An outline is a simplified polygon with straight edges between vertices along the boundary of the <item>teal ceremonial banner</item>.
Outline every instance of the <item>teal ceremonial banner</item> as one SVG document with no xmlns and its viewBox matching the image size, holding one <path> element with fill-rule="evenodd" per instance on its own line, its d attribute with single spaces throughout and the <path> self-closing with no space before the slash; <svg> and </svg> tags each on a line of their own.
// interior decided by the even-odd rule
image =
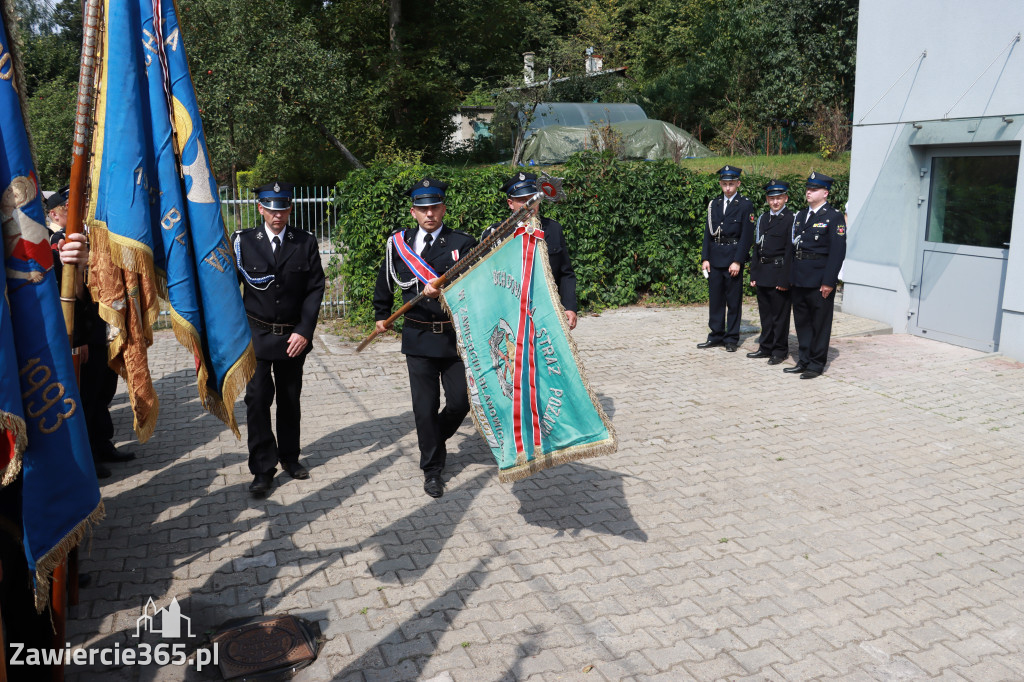
<svg viewBox="0 0 1024 682">
<path fill-rule="evenodd" d="M 535 472 L 569 461 L 616 451 L 615 432 L 587 383 L 554 286 L 545 244 L 536 220 L 528 227 L 519 226 L 517 232 L 442 291 L 457 334 L 460 353 L 466 366 L 472 417 L 499 465 L 499 480 L 516 481 Z"/>
</svg>

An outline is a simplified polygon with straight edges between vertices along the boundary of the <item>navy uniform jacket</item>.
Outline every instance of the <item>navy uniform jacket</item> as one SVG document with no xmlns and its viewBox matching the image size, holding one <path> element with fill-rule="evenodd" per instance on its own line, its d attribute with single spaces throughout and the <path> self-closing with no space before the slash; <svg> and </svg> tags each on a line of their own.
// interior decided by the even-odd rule
<svg viewBox="0 0 1024 682">
<path fill-rule="evenodd" d="M 258 227 L 237 231 L 232 240 L 239 245 L 241 262 L 237 264 L 252 279 L 273 275 L 274 279 L 268 284 L 252 285 L 239 274 L 243 289 L 243 300 L 247 315 L 268 323 L 294 325 L 293 329 L 279 336 L 250 321 L 255 354 L 260 360 L 278 360 L 287 358 L 288 338 L 293 331 L 310 341 L 303 353 L 310 352 L 325 287 L 325 279 L 316 238 L 309 233 L 289 225 L 281 233 L 280 253 L 276 262 L 267 232 L 262 223 Z"/>
<path fill-rule="evenodd" d="M 562 306 L 565 310 L 577 312 L 576 284 L 576 276 L 570 258 L 562 227 L 558 222 L 546 217 L 540 217 L 541 227 L 544 232 L 550 267 Z M 481 239 L 485 238 L 501 223 L 494 223 L 483 232 Z"/>
<path fill-rule="evenodd" d="M 793 251 L 791 236 L 794 218 L 794 213 L 785 207 L 774 218 L 769 211 L 762 214 L 755 223 L 753 254 L 750 269 L 750 278 L 758 286 L 776 287 L 781 286 L 788 288 Z M 762 259 L 769 261 L 763 264 Z"/>
<path fill-rule="evenodd" d="M 791 285 L 798 287 L 817 288 L 824 285 L 834 288 L 838 281 L 838 277 L 846 252 L 846 223 L 843 214 L 826 202 L 818 209 L 810 223 L 806 222 L 807 210 L 798 211 L 791 238 L 796 241 L 794 258 L 791 270 Z M 816 255 L 812 258 L 804 259 L 800 258 L 801 253 Z"/>
<path fill-rule="evenodd" d="M 723 216 L 724 194 L 709 202 L 710 227 L 705 220 L 701 260 L 707 260 L 712 267 L 727 268 L 734 262 L 744 264 L 748 257 L 753 239 L 753 204 L 749 199 L 737 193 L 730 202 L 727 213 Z M 721 229 L 717 239 L 711 235 L 711 228 L 717 230 Z M 735 242 L 729 244 L 723 242 Z"/>
<path fill-rule="evenodd" d="M 442 334 L 411 324 L 404 324 L 402 334 L 402 350 L 403 354 L 431 357 L 457 357 L 456 338 L 451 324 L 444 324 Z M 423 258 L 439 276 L 454 265 L 457 259 L 465 256 L 477 243 L 476 239 L 466 233 L 453 230 L 442 224 Z M 379 270 L 373 298 L 376 320 L 385 320 L 391 315 L 395 285 L 387 268 L 387 258 Z M 450 318 L 442 309 L 440 300 L 426 297 L 406 313 L 406 318 L 424 322 L 450 322 Z M 401 282 L 408 281 L 416 277 L 390 244 L 392 264 Z M 403 303 L 411 300 L 423 290 L 423 284 L 416 279 L 416 285 L 402 291 Z M 412 250 L 418 226 L 404 230 L 402 237 Z"/>
</svg>

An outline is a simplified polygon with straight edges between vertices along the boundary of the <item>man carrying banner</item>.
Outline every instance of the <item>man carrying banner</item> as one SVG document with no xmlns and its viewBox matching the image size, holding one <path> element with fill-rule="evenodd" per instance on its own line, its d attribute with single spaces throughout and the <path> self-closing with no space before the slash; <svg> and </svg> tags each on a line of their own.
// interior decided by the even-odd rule
<svg viewBox="0 0 1024 682">
<path fill-rule="evenodd" d="M 547 248 L 549 263 L 570 330 L 574 329 L 577 323 L 576 277 L 571 261 L 563 230 L 559 223 L 549 218 L 541 217 L 540 222 Z M 507 195 L 508 207 L 514 212 L 522 208 L 528 199 L 540 191 L 537 174 L 521 172 L 508 179 L 501 188 Z M 497 225 L 496 223 L 483 232 L 482 239 L 486 238 Z M 527 219 L 539 214 L 539 203 L 527 217 Z"/>
<path fill-rule="evenodd" d="M 309 479 L 308 471 L 298 460 L 300 452 L 300 400 L 303 366 L 311 345 L 325 288 L 325 280 L 316 237 L 287 224 L 292 210 L 293 184 L 273 181 L 257 188 L 258 208 L 264 222 L 253 228 L 236 232 L 233 239 L 239 277 L 243 284 L 243 301 L 251 330 L 256 359 L 255 372 L 246 389 L 249 467 L 254 479 L 248 490 L 256 498 L 269 493 L 278 462 L 293 479 Z M 271 426 L 270 407 L 277 396 L 277 439 Z"/>
<path fill-rule="evenodd" d="M 431 283 L 477 244 L 471 235 L 453 230 L 444 225 L 446 183 L 430 178 L 425 178 L 405 192 L 412 200 L 411 213 L 419 226 L 394 233 L 389 237 L 385 259 L 379 271 L 374 294 L 374 303 L 377 332 L 384 331 L 393 305 L 394 285 L 401 287 L 403 300 L 410 301 L 422 291 L 428 296 L 406 313 L 402 335 L 402 351 L 406 356 L 420 455 L 420 467 L 425 475 L 424 492 L 437 499 L 444 494 L 443 473 L 447 456 L 446 441 L 456 432 L 469 410 L 465 369 L 457 350 L 455 333 L 450 319 L 437 299 L 440 293 Z M 443 386 L 446 406 L 440 410 L 440 390 Z"/>
</svg>

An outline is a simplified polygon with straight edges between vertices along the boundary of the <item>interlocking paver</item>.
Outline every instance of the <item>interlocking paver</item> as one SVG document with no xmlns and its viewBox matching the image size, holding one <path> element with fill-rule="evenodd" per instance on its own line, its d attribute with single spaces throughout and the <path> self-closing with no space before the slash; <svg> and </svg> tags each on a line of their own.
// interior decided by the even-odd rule
<svg viewBox="0 0 1024 682">
<path fill-rule="evenodd" d="M 404 362 L 395 339 L 385 339 L 356 355 L 351 343 L 320 335 L 307 361 L 303 405 L 303 457 L 312 474 L 308 482 L 279 477 L 266 501 L 246 495 L 244 407 L 235 405 L 244 440 L 236 441 L 196 400 L 192 360 L 168 332 L 157 332 L 150 358 L 162 409 L 156 434 L 102 486 L 108 515 L 82 553 L 82 570 L 95 574 L 68 626 L 73 646 L 127 646 L 146 598 L 164 607 L 173 595 L 203 632 L 232 617 L 290 612 L 319 622 L 325 637 L 320 658 L 298 680 L 647 680 L 960 679 L 983 682 L 1024 679 L 1024 476 L 1024 364 L 912 336 L 880 334 L 878 324 L 837 312 L 831 365 L 820 380 L 800 381 L 741 355 L 694 348 L 705 337 L 706 308 L 624 308 L 582 318 L 574 334 L 592 386 L 614 423 L 621 443 L 616 454 L 566 465 L 513 484 L 498 483 L 493 461 L 468 421 L 451 441 L 447 494 L 437 501 L 423 495 Z M 206 676 L 170 666 L 159 670 L 68 670 L 68 679 L 200 680 Z M 128 440 L 132 416 L 123 390 L 112 409 L 118 435 Z"/>
</svg>

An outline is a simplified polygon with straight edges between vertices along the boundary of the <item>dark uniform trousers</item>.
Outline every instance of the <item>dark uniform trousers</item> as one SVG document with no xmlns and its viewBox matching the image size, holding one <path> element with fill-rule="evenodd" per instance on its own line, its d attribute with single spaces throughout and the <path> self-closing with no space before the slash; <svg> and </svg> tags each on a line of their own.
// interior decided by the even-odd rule
<svg viewBox="0 0 1024 682">
<path fill-rule="evenodd" d="M 469 411 L 465 366 L 457 353 L 456 336 L 449 317 L 443 310 L 438 300 L 425 298 L 406 313 L 402 334 L 402 351 L 406 356 L 412 402 L 420 453 L 420 467 L 426 477 L 442 475 L 447 459 L 446 441 L 456 432 Z M 453 266 L 458 258 L 468 253 L 477 243 L 470 235 L 442 226 L 437 232 L 431 245 L 422 256 L 436 273 L 441 274 Z M 385 262 L 379 270 L 374 295 L 375 318 L 384 321 L 390 314 L 394 298 L 392 279 Z M 399 279 L 406 282 L 415 276 L 397 254 L 392 253 L 392 262 Z M 402 291 L 403 301 L 409 301 L 423 290 L 419 282 L 414 286 Z M 418 227 L 401 232 L 401 238 L 412 247 Z M 441 389 L 445 396 L 445 407 L 440 407 Z"/>
<path fill-rule="evenodd" d="M 791 231 L 795 215 L 785 206 L 775 217 L 769 212 L 762 214 L 755 223 L 755 240 L 749 278 L 755 282 L 759 316 L 762 331 L 758 350 L 780 360 L 788 356 L 791 307 L 790 274 L 793 252 Z M 779 285 L 786 290 L 778 290 Z"/>
<path fill-rule="evenodd" d="M 248 466 L 252 475 L 274 473 L 278 462 L 288 464 L 297 462 L 300 454 L 300 398 L 305 357 L 310 351 L 325 286 L 325 280 L 316 239 L 313 235 L 289 225 L 281 233 L 280 252 L 276 255 L 261 223 L 256 228 L 235 232 L 241 258 L 239 277 L 243 284 L 243 300 L 249 320 L 256 360 L 254 374 L 247 386 L 245 397 L 249 451 Z M 288 337 L 294 332 L 310 341 L 299 357 L 293 358 L 287 356 Z M 276 400 L 277 438 L 271 425 L 271 405 Z M 240 273 L 242 269 L 250 279 L 273 278 L 263 284 L 255 285 Z"/>
<path fill-rule="evenodd" d="M 818 287 L 794 287 L 792 291 L 792 310 L 799 346 L 798 364 L 804 366 L 810 371 L 823 372 L 827 359 L 834 310 L 835 290 L 831 292 L 827 298 L 823 297 Z"/>
<path fill-rule="evenodd" d="M 738 346 L 741 315 L 743 281 L 743 266 L 747 260 L 753 238 L 753 204 L 745 197 L 736 193 L 729 203 L 728 209 L 723 211 L 724 195 L 710 201 L 708 209 L 708 223 L 704 231 L 701 259 L 709 262 L 710 270 L 708 279 L 709 295 L 708 341 Z M 740 263 L 740 272 L 735 278 L 730 275 L 728 270 L 732 262 Z M 718 236 L 712 235 L 712 227 Z"/>
<path fill-rule="evenodd" d="M 441 358 L 407 355 L 406 359 L 410 380 L 410 386 L 420 454 L 420 467 L 426 476 L 440 475 L 445 467 L 447 455 L 446 442 L 458 429 L 469 411 L 469 404 L 464 363 L 459 357 Z M 440 409 L 440 391 L 442 387 L 445 395 L 445 407 Z"/>
<path fill-rule="evenodd" d="M 793 318 L 799 344 L 798 364 L 805 366 L 808 371 L 823 372 L 826 365 L 832 325 L 836 286 L 840 269 L 846 253 L 846 227 L 844 215 L 826 202 L 811 217 L 806 209 L 798 213 L 793 229 L 794 239 L 798 242 L 791 269 Z M 823 297 L 820 290 L 822 284 L 833 288 L 828 297 Z"/>
<path fill-rule="evenodd" d="M 276 467 L 277 462 L 288 463 L 297 463 L 300 452 L 300 424 L 301 412 L 300 401 L 305 354 L 299 357 L 273 360 L 257 359 L 254 374 L 247 387 L 245 398 L 248 432 L 249 468 L 253 475 L 270 471 Z M 271 405 L 276 395 L 276 407 L 277 439 L 271 426 Z"/>
</svg>

